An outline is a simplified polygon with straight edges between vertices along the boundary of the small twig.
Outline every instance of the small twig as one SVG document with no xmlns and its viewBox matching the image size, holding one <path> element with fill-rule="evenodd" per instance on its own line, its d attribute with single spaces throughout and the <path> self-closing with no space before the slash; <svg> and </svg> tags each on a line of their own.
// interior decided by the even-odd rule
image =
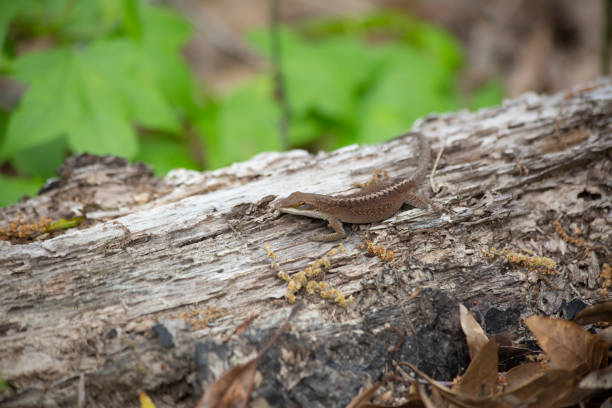
<svg viewBox="0 0 612 408">
<path fill-rule="evenodd" d="M 282 54 L 281 41 L 279 29 L 280 13 L 279 0 L 269 0 L 270 10 L 270 25 L 271 57 L 274 85 L 274 97 L 281 109 L 281 114 L 278 124 L 282 147 L 285 151 L 290 147 L 289 132 L 291 111 L 286 88 L 284 75 L 281 64 Z"/>
<path fill-rule="evenodd" d="M 612 0 L 603 0 L 604 16 L 604 27 L 602 53 L 602 74 L 607 76 L 610 72 L 610 64 L 612 36 Z"/>
<path fill-rule="evenodd" d="M 391 326 L 391 330 L 392 329 L 398 334 L 399 338 L 399 340 L 397 344 L 392 347 L 391 346 L 388 350 L 389 353 L 393 353 L 398 350 L 403 346 L 404 342 L 404 337 L 403 333 L 400 329 L 395 326 Z"/>
<path fill-rule="evenodd" d="M 546 283 L 555 290 L 560 291 L 564 291 L 564 289 L 560 287 L 553 282 L 547 277 L 541 274 L 539 274 L 539 278 Z"/>
<path fill-rule="evenodd" d="M 304 303 L 300 302 L 294 306 L 291 310 L 289 315 L 282 326 L 277 329 L 275 333 L 265 346 L 261 349 L 256 358 L 259 359 L 277 342 L 280 337 L 290 326 L 290 324 L 304 306 Z"/>
<path fill-rule="evenodd" d="M 405 361 L 401 361 L 396 364 L 399 365 L 406 365 L 417 375 L 413 377 L 409 373 L 409 376 L 413 378 L 415 382 L 419 382 L 417 383 L 432 385 L 432 382 L 434 382 L 441 386 L 450 387 L 453 385 L 453 381 L 448 381 L 434 380 L 426 375 L 421 371 L 414 365 L 409 362 Z"/>
<path fill-rule="evenodd" d="M 445 147 L 446 142 L 446 138 L 444 138 L 442 142 L 442 145 L 438 153 L 435 161 L 433 165 L 432 170 L 430 174 L 430 184 L 431 188 L 434 193 L 438 193 L 439 189 L 437 185 L 435 184 L 434 177 L 436 169 Z"/>
<path fill-rule="evenodd" d="M 410 382 L 426 385 L 430 385 L 430 382 L 425 379 L 412 375 L 403 370 L 401 366 L 406 365 L 410 367 L 415 373 L 414 367 L 410 362 L 401 361 L 396 363 L 395 367 L 395 371 L 401 373 L 402 378 L 406 378 Z M 452 381 L 443 381 L 437 380 L 436 382 L 441 385 L 448 387 L 452 387 L 453 383 Z"/>
<path fill-rule="evenodd" d="M 81 408 L 85 407 L 86 399 L 85 382 L 85 378 L 84 373 L 81 373 L 80 375 L 78 384 L 77 389 L 77 408 Z"/>
</svg>

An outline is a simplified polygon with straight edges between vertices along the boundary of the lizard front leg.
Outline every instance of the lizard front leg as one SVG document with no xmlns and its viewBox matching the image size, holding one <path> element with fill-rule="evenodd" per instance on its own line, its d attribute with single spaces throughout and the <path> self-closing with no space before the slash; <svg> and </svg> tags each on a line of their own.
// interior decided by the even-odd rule
<svg viewBox="0 0 612 408">
<path fill-rule="evenodd" d="M 339 219 L 333 215 L 316 210 L 304 210 L 291 207 L 283 207 L 279 210 L 284 213 L 303 216 L 320 219 L 328 221 L 329 225 L 336 231 L 334 233 L 311 237 L 310 240 L 322 242 L 333 241 L 344 238 L 346 235 Z"/>
<path fill-rule="evenodd" d="M 322 219 L 326 219 L 331 227 L 336 231 L 333 233 L 311 237 L 310 239 L 314 241 L 324 242 L 340 240 L 346 236 L 346 234 L 344 230 L 341 222 L 335 216 L 328 214 L 324 214 L 324 218 L 323 216 Z"/>
</svg>

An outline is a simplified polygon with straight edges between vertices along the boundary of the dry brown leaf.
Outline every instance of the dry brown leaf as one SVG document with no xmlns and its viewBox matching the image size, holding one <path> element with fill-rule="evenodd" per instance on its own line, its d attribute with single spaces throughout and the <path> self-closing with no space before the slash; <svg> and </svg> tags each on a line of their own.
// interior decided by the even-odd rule
<svg viewBox="0 0 612 408">
<path fill-rule="evenodd" d="M 520 365 L 514 367 L 505 374 L 505 389 L 517 389 L 533 380 L 537 376 L 541 374 L 544 370 L 544 366 L 540 363 L 532 362 L 530 363 L 524 363 Z"/>
<path fill-rule="evenodd" d="M 410 363 L 404 361 L 402 364 L 408 365 L 415 373 L 424 379 L 433 387 L 432 393 L 434 389 L 441 393 L 446 401 L 465 408 L 495 408 L 499 406 L 493 405 L 490 398 L 478 399 L 460 392 L 452 390 L 434 380 L 423 372 Z"/>
<path fill-rule="evenodd" d="M 449 401 L 460 407 L 467 408 L 553 408 L 569 406 L 575 404 L 586 396 L 577 390 L 576 383 L 577 377 L 575 373 L 565 370 L 545 370 L 531 378 L 528 382 L 518 387 L 484 398 L 475 399 L 450 390 L 421 373 L 419 373 Z"/>
<path fill-rule="evenodd" d="M 250 324 L 258 315 L 252 313 L 234 330 L 234 334 L 239 335 L 243 333 L 248 327 Z"/>
<path fill-rule="evenodd" d="M 579 378 L 574 372 L 566 370 L 549 369 L 533 375 L 529 379 L 506 391 L 481 398 L 475 398 L 447 388 L 429 377 L 408 363 L 407 364 L 420 376 L 424 378 L 432 387 L 443 395 L 446 400 L 457 406 L 464 408 L 553 408 L 571 406 L 585 398 L 588 393 L 578 389 L 576 385 Z"/>
<path fill-rule="evenodd" d="M 529 380 L 516 387 L 510 388 L 495 397 L 496 402 L 506 407 L 511 407 L 550 408 L 567 406 L 565 401 L 569 400 L 575 394 L 577 378 L 576 374 L 569 370 L 549 369 L 533 375 Z"/>
<path fill-rule="evenodd" d="M 527 325 L 537 337 L 538 341 L 551 360 L 559 369 L 546 369 L 538 363 L 528 363 L 514 368 L 507 373 L 505 390 L 496 394 L 498 346 L 493 339 L 480 346 L 480 352 L 476 353 L 471 363 L 458 386 L 450 389 L 432 379 L 409 363 L 402 363 L 409 366 L 430 384 L 432 391 L 431 397 L 426 395 L 423 387 L 419 387 L 419 395 L 426 407 L 445 406 L 433 402 L 434 391 L 445 399 L 444 404 L 467 408 L 517 408 L 521 407 L 540 408 L 558 408 L 574 405 L 594 394 L 596 390 L 577 387 L 581 377 L 589 370 L 605 366 L 607 362 L 607 346 L 604 342 L 572 322 L 534 316 L 526 319 Z M 477 329 L 470 320 L 466 309 L 462 307 L 462 327 L 465 322 L 468 328 L 463 330 L 481 339 Z M 598 390 L 612 380 L 612 374 L 602 372 L 593 383 L 597 385 Z"/>
<path fill-rule="evenodd" d="M 498 369 L 505 367 L 506 371 L 514 367 L 528 355 L 532 354 L 532 350 L 527 347 L 519 345 L 515 345 L 513 341 L 514 335 L 507 332 L 506 333 L 502 333 L 491 336 L 490 339 L 496 342 L 499 348 L 498 355 L 499 364 Z"/>
<path fill-rule="evenodd" d="M 465 335 L 468 346 L 470 350 L 470 355 L 473 360 L 482 346 L 483 347 L 489 340 L 482 328 L 472 315 L 463 304 L 460 303 L 459 306 L 461 327 Z"/>
<path fill-rule="evenodd" d="M 285 329 L 288 327 L 289 323 L 301 308 L 301 304 L 295 306 L 292 310 L 284 325 L 280 327 L 255 358 L 244 364 L 236 366 L 225 373 L 213 384 L 207 388 L 195 408 L 246 408 L 248 404 L 254 385 L 254 380 L 257 364 L 259 360 L 276 342 Z"/>
<path fill-rule="evenodd" d="M 503 332 L 505 333 L 500 333 L 493 335 L 490 339 L 494 340 L 498 345 L 500 347 L 513 347 L 513 337 L 514 337 L 511 333 L 507 332 Z"/>
<path fill-rule="evenodd" d="M 585 324 L 605 322 L 612 322 L 612 301 L 608 301 L 591 306 L 584 309 L 575 316 L 574 321 L 578 324 L 584 325 Z"/>
<path fill-rule="evenodd" d="M 251 361 L 242 367 L 240 373 L 232 383 L 224 395 L 221 403 L 221 407 L 246 408 L 248 404 L 254 385 L 254 380 L 258 359 Z"/>
<path fill-rule="evenodd" d="M 590 373 L 581 380 L 579 387 L 585 389 L 612 389 L 612 365 L 609 366 L 601 370 L 594 371 Z"/>
<path fill-rule="evenodd" d="M 588 332 L 574 322 L 564 320 L 538 316 L 532 316 L 524 320 L 528 327 L 535 335 L 540 345 L 555 367 L 562 369 L 573 370 L 582 375 L 607 365 L 607 344 L 596 336 Z"/>
<path fill-rule="evenodd" d="M 356 396 L 351 401 L 346 408 L 360 408 L 370 401 L 371 398 L 379 387 L 384 384 L 385 381 L 380 381 L 367 388 Z"/>
<path fill-rule="evenodd" d="M 412 394 L 408 396 L 408 401 L 398 406 L 393 406 L 376 404 L 369 402 L 378 388 L 389 381 L 396 377 L 391 375 L 376 383 L 366 389 L 356 396 L 345 408 L 422 408 L 423 404 L 417 395 Z"/>
<path fill-rule="evenodd" d="M 227 372 L 218 380 L 206 390 L 196 408 L 205 408 L 246 407 L 253 388 L 254 376 L 259 358 L 258 356 L 247 363 L 242 365 L 235 366 Z"/>
<path fill-rule="evenodd" d="M 366 402 L 358 407 L 360 408 L 423 408 L 424 406 L 421 400 L 416 397 L 400 405 L 382 405 Z"/>
<path fill-rule="evenodd" d="M 608 345 L 612 345 L 612 326 L 608 327 L 597 333 L 597 335 L 601 340 L 605 341 Z"/>
<path fill-rule="evenodd" d="M 419 397 L 422 401 L 425 408 L 445 408 L 450 406 L 446 401 L 442 399 L 438 390 L 434 388 L 432 390 L 432 394 L 431 398 L 428 396 L 424 386 L 422 384 L 418 384 L 417 388 Z"/>
<path fill-rule="evenodd" d="M 585 372 L 607 366 L 607 344 L 573 322 L 533 316 L 526 319 L 526 323 L 553 364 L 560 368 L 546 369 L 539 363 L 527 363 L 512 369 L 505 375 L 506 381 L 504 392 L 497 391 L 498 346 L 494 340 L 487 341 L 475 349 L 471 363 L 458 385 L 450 389 L 429 377 L 410 363 L 399 363 L 408 365 L 431 385 L 432 395 L 427 395 L 423 386 L 418 387 L 419 396 L 427 408 L 441 406 L 455 406 L 465 408 L 517 408 L 521 407 L 538 408 L 559 408 L 575 405 L 605 387 L 610 388 L 612 381 L 612 370 L 602 370 L 590 376 L 590 382 L 585 382 L 582 388 L 578 385 Z M 483 339 L 484 333 L 464 306 L 460 306 L 461 323 L 466 336 L 476 340 L 468 342 L 475 345 Z M 434 402 L 434 394 L 444 399 Z"/>
<path fill-rule="evenodd" d="M 496 387 L 498 375 L 498 347 L 494 340 L 490 340 L 482 346 L 480 350 L 472 360 L 466 371 L 458 385 L 453 387 L 453 391 L 476 398 L 481 398 L 490 396 L 496 391 Z"/>
<path fill-rule="evenodd" d="M 435 406 L 436 407 L 440 408 L 444 408 L 451 405 L 442 397 L 442 396 L 439 390 L 432 388 L 431 393 L 431 399 Z"/>
</svg>

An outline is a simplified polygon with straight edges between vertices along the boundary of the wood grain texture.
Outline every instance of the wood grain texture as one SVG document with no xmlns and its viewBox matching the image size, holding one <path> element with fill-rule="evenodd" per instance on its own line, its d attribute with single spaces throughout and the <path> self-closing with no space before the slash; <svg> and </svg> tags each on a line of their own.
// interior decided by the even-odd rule
<svg viewBox="0 0 612 408">
<path fill-rule="evenodd" d="M 303 151 L 261 154 L 246 162 L 204 173 L 176 169 L 163 180 L 153 179 L 147 169 L 118 159 L 84 156 L 70 159 L 63 167 L 60 180 L 39 196 L 0 211 L 0 229 L 19 217 L 23 223 L 35 221 L 41 214 L 55 219 L 88 213 L 84 225 L 56 236 L 44 235 L 34 242 L 0 243 L 0 374 L 11 386 L 0 397 L 2 406 L 138 406 L 138 390 L 145 388 L 158 406 L 193 406 L 203 388 L 229 367 L 253 356 L 290 311 L 284 299 L 285 285 L 271 268 L 263 246 L 267 241 L 278 256 L 277 262 L 291 275 L 337 245 L 310 241 L 308 237 L 329 231 L 325 222 L 273 211 L 273 198 L 299 191 L 327 194 L 353 192 L 352 183 L 367 180 L 374 169 L 387 169 L 391 176 L 406 175 L 416 164 L 414 139 L 395 139 L 377 146 L 349 146 L 330 153 L 311 155 Z M 357 298 L 346 310 L 313 296 L 300 296 L 307 305 L 275 349 L 263 358 L 258 368 L 264 378 L 254 392 L 275 406 L 332 406 L 344 404 L 390 369 L 390 361 L 409 360 L 438 379 L 450 379 L 467 365 L 467 351 L 459 328 L 458 302 L 468 305 L 490 334 L 501 331 L 522 332 L 519 318 L 535 314 L 555 314 L 574 298 L 590 304 L 601 299 L 599 272 L 603 264 L 612 262 L 612 80 L 603 80 L 551 96 L 525 95 L 495 108 L 426 117 L 413 126 L 428 137 L 436 154 L 445 145 L 433 182 L 441 189 L 434 195 L 428 182 L 419 188 L 441 211 L 405 208 L 384 222 L 354 226 L 344 242 L 348 252 L 335 256 L 325 278 L 334 287 Z M 494 247 L 555 259 L 558 275 L 547 276 L 484 254 Z M 367 237 L 397 255 L 391 263 L 367 256 L 357 247 Z M 552 223 L 556 221 L 587 244 L 588 251 L 560 238 Z M 258 316 L 243 334 L 231 334 L 250 313 Z M 397 351 L 390 351 L 399 340 L 391 325 L 406 336 Z M 422 291 L 420 296 L 409 298 L 415 287 Z"/>
</svg>

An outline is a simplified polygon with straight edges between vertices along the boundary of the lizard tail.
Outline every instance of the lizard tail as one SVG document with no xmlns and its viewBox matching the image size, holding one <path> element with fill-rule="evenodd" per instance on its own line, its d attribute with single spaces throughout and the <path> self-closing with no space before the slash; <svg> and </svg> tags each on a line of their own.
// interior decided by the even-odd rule
<svg viewBox="0 0 612 408">
<path fill-rule="evenodd" d="M 424 179 L 431 162 L 431 150 L 429 142 L 423 134 L 419 132 L 408 132 L 400 137 L 412 136 L 417 137 L 419 144 L 419 161 L 416 169 L 412 175 L 401 182 L 401 189 L 409 190 L 420 184 Z"/>
</svg>

